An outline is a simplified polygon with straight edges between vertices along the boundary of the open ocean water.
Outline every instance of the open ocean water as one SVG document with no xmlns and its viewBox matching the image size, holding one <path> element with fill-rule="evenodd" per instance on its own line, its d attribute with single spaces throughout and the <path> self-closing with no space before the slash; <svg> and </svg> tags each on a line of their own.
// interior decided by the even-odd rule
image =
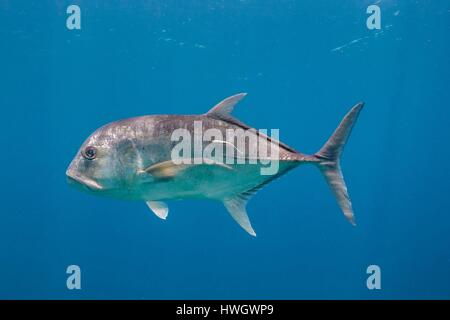
<svg viewBox="0 0 450 320">
<path fill-rule="evenodd" d="M 450 85 L 450 1 L 399 1 L 389 0 L 369 1 L 215 0 L 93 1 L 20 1 L 0 0 L 0 105 L 1 109 L 0 250 L 0 298 L 7 299 L 382 299 L 450 298 L 450 200 L 449 185 Z M 280 140 L 304 153 L 314 153 L 321 147 L 350 107 L 363 100 L 366 104 L 345 149 L 342 165 L 356 217 L 357 227 L 348 224 L 320 173 L 314 166 L 301 166 L 266 187 L 249 201 L 248 212 L 258 236 L 252 238 L 237 225 L 219 202 L 200 200 L 171 201 L 168 221 L 159 220 L 143 202 L 129 202 L 83 194 L 67 184 L 65 171 L 84 139 L 101 125 L 119 119 L 148 114 L 202 114 L 224 98 L 243 91 L 249 95 L 235 107 L 235 117 L 257 128 L 280 128 Z M 76 264 L 81 270 L 81 290 L 68 290 L 66 268 Z M 367 29 L 367 7 L 375 3 L 381 10 L 381 29 Z M 81 9 L 81 29 L 67 29 L 67 6 L 74 4 Z M 369 290 L 366 283 L 370 264 L 379 266 L 381 288 Z"/>
</svg>

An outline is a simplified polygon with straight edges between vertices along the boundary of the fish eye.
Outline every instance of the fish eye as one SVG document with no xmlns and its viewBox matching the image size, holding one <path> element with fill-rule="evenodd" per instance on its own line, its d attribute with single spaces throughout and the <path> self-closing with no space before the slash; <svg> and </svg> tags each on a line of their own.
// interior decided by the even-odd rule
<svg viewBox="0 0 450 320">
<path fill-rule="evenodd" d="M 89 146 L 85 148 L 82 153 L 83 157 L 88 160 L 92 160 L 96 158 L 97 154 L 97 149 L 95 147 Z"/>
</svg>

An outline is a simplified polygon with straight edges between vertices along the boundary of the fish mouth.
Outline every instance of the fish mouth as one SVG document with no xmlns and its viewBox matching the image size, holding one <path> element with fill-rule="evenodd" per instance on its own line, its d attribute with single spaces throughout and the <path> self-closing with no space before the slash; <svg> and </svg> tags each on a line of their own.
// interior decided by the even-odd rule
<svg viewBox="0 0 450 320">
<path fill-rule="evenodd" d="M 69 183 L 72 184 L 76 184 L 84 186 L 93 191 L 98 191 L 103 190 L 103 186 L 100 185 L 100 184 L 93 180 L 89 178 L 84 177 L 74 174 L 68 170 L 66 173 L 67 178 Z"/>
</svg>

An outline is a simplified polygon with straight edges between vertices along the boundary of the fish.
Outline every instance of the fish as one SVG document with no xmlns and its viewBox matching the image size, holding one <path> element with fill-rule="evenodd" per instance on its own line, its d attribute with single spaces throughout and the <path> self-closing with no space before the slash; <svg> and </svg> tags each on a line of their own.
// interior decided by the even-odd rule
<svg viewBox="0 0 450 320">
<path fill-rule="evenodd" d="M 125 119 L 106 124 L 93 132 L 82 144 L 66 171 L 68 182 L 81 190 L 92 194 L 126 200 L 145 201 L 148 207 L 157 217 L 166 220 L 169 212 L 167 201 L 187 199 L 210 199 L 220 201 L 236 222 L 250 235 L 256 236 L 246 209 L 249 199 L 265 186 L 300 165 L 311 164 L 319 168 L 326 180 L 344 215 L 352 225 L 356 225 L 352 205 L 340 165 L 341 155 L 364 104 L 360 102 L 350 109 L 325 144 L 315 154 L 304 154 L 268 135 L 262 130 L 256 130 L 234 117 L 232 113 L 237 103 L 245 97 L 247 93 L 239 93 L 221 101 L 205 114 L 195 115 L 148 115 Z M 230 132 L 244 132 L 247 136 L 241 144 L 234 139 L 222 138 Z M 209 140 L 199 136 L 198 125 L 204 133 L 214 131 Z M 270 163 L 275 169 L 271 174 L 262 174 L 263 170 L 268 168 Z M 270 152 L 263 152 L 255 146 L 265 145 Z M 208 154 L 196 151 L 199 146 L 202 152 L 209 148 L 215 151 Z M 185 142 L 193 142 L 193 146 L 188 146 Z M 186 148 L 179 147 L 181 143 L 185 143 Z M 180 158 L 174 157 L 175 149 Z"/>
</svg>

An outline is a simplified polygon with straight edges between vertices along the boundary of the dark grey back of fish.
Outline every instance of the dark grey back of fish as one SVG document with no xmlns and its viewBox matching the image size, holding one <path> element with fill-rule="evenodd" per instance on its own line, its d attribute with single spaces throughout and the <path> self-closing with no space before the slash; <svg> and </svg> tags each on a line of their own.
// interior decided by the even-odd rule
<svg viewBox="0 0 450 320">
<path fill-rule="evenodd" d="M 173 149 L 181 140 L 173 140 L 172 135 L 176 130 L 183 129 L 190 133 L 192 139 L 201 139 L 202 143 L 202 150 L 213 142 L 209 140 L 203 141 L 202 137 L 195 137 L 194 129 L 195 123 L 201 124 L 203 133 L 209 129 L 216 129 L 220 131 L 224 140 L 226 140 L 228 130 L 244 130 L 249 135 L 254 135 L 256 139 L 244 139 L 245 145 L 245 150 L 241 150 L 243 154 L 236 152 L 233 153 L 237 157 L 249 158 L 249 151 L 252 147 L 256 150 L 259 158 L 259 147 L 252 145 L 255 141 L 266 140 L 269 148 L 269 155 L 271 145 L 276 143 L 279 147 L 279 158 L 285 160 L 296 160 L 300 154 L 290 147 L 261 133 L 255 129 L 239 121 L 235 121 L 227 119 L 220 119 L 207 115 L 156 115 L 152 116 L 145 116 L 127 119 L 112 123 L 104 128 L 104 134 L 112 136 L 119 137 L 118 141 L 126 142 L 132 141 L 136 149 L 143 155 L 142 159 L 147 162 L 143 164 L 148 166 L 155 163 L 166 161 L 171 159 L 171 153 Z M 192 155 L 194 155 L 194 141 L 191 141 L 192 149 Z M 224 157 L 231 154 L 224 149 Z"/>
</svg>

